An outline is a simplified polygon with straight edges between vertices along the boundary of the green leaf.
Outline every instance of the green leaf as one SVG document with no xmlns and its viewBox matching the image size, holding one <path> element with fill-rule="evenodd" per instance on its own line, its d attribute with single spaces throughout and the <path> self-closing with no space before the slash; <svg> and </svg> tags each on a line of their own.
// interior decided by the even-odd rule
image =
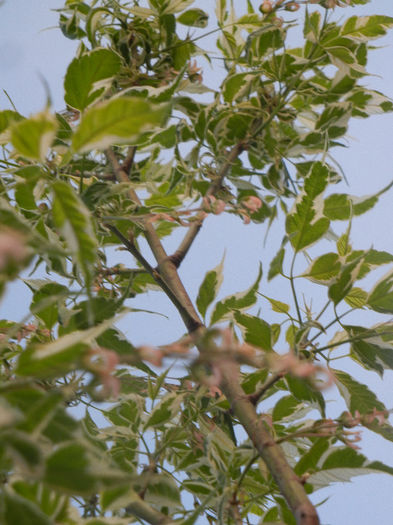
<svg viewBox="0 0 393 525">
<path fill-rule="evenodd" d="M 315 388 L 308 380 L 289 375 L 285 376 L 285 382 L 287 383 L 289 390 L 295 398 L 300 401 L 304 401 L 308 403 L 312 406 L 320 411 L 324 418 L 325 412 L 325 402 L 323 396 L 320 391 Z"/>
<path fill-rule="evenodd" d="M 329 173 L 327 167 L 319 162 L 314 162 L 310 174 L 306 177 L 303 192 L 299 197 L 292 211 L 287 215 L 286 224 L 286 230 L 293 247 L 297 252 L 313 244 L 323 236 L 327 232 L 330 222 L 326 217 L 322 217 L 322 207 L 321 202 L 322 194 L 327 186 Z"/>
<path fill-rule="evenodd" d="M 76 443 L 72 443 L 63 445 L 52 453 L 47 460 L 46 464 L 45 479 L 46 483 L 56 488 L 76 494 L 91 494 L 97 486 L 97 479 L 91 467 L 91 459 L 88 454 L 86 449 L 82 444 Z"/>
<path fill-rule="evenodd" d="M 316 490 L 329 485 L 332 483 L 349 481 L 355 476 L 382 472 L 386 473 L 393 474 L 393 468 L 390 467 L 378 461 L 369 462 L 366 457 L 353 449 L 348 447 L 335 448 L 326 458 L 326 453 L 320 460 L 318 466 L 320 471 L 311 475 L 307 480 Z"/>
<path fill-rule="evenodd" d="M 55 137 L 58 124 L 56 118 L 47 111 L 35 115 L 29 119 L 25 119 L 13 125 L 11 131 L 11 141 L 16 150 L 23 156 L 33 160 L 44 161 L 48 150 L 52 143 Z"/>
<path fill-rule="evenodd" d="M 1 134 L 14 122 L 18 122 L 24 119 L 24 117 L 17 112 L 16 111 L 8 110 L 3 110 L 1 111 L 0 112 L 0 134 Z M 4 138 L 0 138 L 0 143 L 5 143 L 3 139 Z"/>
<path fill-rule="evenodd" d="M 374 408 L 378 410 L 386 410 L 384 405 L 376 396 L 373 392 L 369 390 L 367 386 L 358 382 L 345 372 L 337 370 L 331 369 L 335 377 L 337 386 L 350 412 L 354 414 L 356 410 L 361 414 L 365 414 L 373 412 Z"/>
<path fill-rule="evenodd" d="M 75 257 L 84 276 L 88 287 L 91 285 L 94 272 L 94 265 L 97 259 L 98 251 L 98 245 L 92 224 L 89 211 L 70 185 L 62 181 L 56 181 L 52 186 L 52 190 L 54 194 L 53 209 L 53 218 L 56 225 L 63 235 L 67 242 L 68 248 Z"/>
<path fill-rule="evenodd" d="M 324 132 L 328 133 L 329 137 L 334 138 L 343 134 L 344 134 L 347 128 L 348 121 L 351 116 L 352 110 L 351 104 L 347 102 L 343 102 L 341 103 L 331 104 L 327 106 L 319 117 L 315 125 L 315 131 Z M 336 130 L 333 133 L 332 130 Z"/>
<path fill-rule="evenodd" d="M 312 281 L 315 281 L 319 283 L 326 284 L 330 283 L 335 276 L 340 272 L 341 266 L 338 255 L 334 253 L 326 253 L 313 261 L 312 263 L 303 275 Z"/>
<path fill-rule="evenodd" d="M 333 300 L 334 304 L 337 305 L 341 300 L 345 298 L 352 288 L 353 284 L 357 279 L 361 269 L 362 263 L 363 265 L 364 256 L 362 255 L 351 262 L 341 266 L 340 272 L 339 274 L 330 285 L 328 292 L 329 298 Z"/>
<path fill-rule="evenodd" d="M 285 303 L 275 299 L 270 298 L 266 296 L 264 296 L 270 303 L 273 311 L 280 313 L 288 313 L 290 309 L 289 305 Z"/>
<path fill-rule="evenodd" d="M 391 183 L 375 194 L 361 197 L 357 197 L 346 194 L 332 194 L 325 200 L 323 214 L 331 220 L 349 220 L 352 215 L 358 216 L 372 209 L 378 201 L 378 197 L 380 196 L 391 188 L 393 183 Z"/>
<path fill-rule="evenodd" d="M 26 499 L 7 490 L 3 496 L 3 508 L 1 513 L 3 521 L 2 520 L 3 525 L 14 525 L 18 524 L 23 525 L 53 525 L 52 520 L 39 509 L 37 505 L 27 499 Z"/>
<path fill-rule="evenodd" d="M 279 422 L 289 417 L 301 407 L 303 406 L 299 400 L 289 394 L 288 396 L 281 397 L 274 406 L 272 414 L 273 420 L 275 422 Z"/>
<path fill-rule="evenodd" d="M 351 354 L 352 358 L 361 364 L 364 368 L 377 371 L 382 376 L 385 369 L 393 369 L 393 346 L 392 342 L 393 335 L 392 326 L 388 324 L 382 324 L 371 329 L 367 329 L 362 327 L 345 325 L 344 327 L 350 338 L 354 339 L 351 343 Z"/>
<path fill-rule="evenodd" d="M 68 105 L 74 108 L 82 111 L 101 95 L 111 83 L 113 77 L 119 72 L 121 65 L 121 59 L 117 54 L 108 49 L 95 49 L 91 52 L 73 60 L 70 64 L 67 70 L 64 83 L 65 93 L 65 100 Z"/>
<path fill-rule="evenodd" d="M 113 144 L 133 143 L 141 133 L 149 130 L 157 126 L 162 126 L 168 115 L 168 105 L 154 105 L 143 99 L 124 97 L 112 99 L 88 109 L 82 118 L 82 120 L 74 135 L 72 144 L 75 151 L 82 153 L 95 149 L 104 149 Z"/>
<path fill-rule="evenodd" d="M 204 11 L 198 8 L 193 8 L 182 13 L 177 19 L 178 22 L 184 25 L 188 26 L 204 28 L 208 25 L 208 14 Z"/>
<path fill-rule="evenodd" d="M 283 263 L 285 254 L 285 250 L 282 246 L 272 260 L 270 264 L 268 275 L 268 282 L 276 276 L 283 273 Z"/>
<path fill-rule="evenodd" d="M 381 313 L 393 313 L 393 272 L 391 271 L 380 280 L 379 280 L 369 293 L 367 301 L 367 305 L 374 310 Z"/>
<path fill-rule="evenodd" d="M 244 311 L 251 307 L 257 301 L 257 293 L 262 275 L 262 266 L 260 266 L 257 278 L 253 285 L 248 290 L 232 295 L 228 296 L 224 299 L 216 304 L 215 308 L 212 314 L 210 323 L 213 324 L 219 321 L 232 317 L 232 312 L 237 311 Z"/>
<path fill-rule="evenodd" d="M 245 342 L 262 349 L 268 351 L 272 349 L 271 344 L 271 326 L 265 321 L 257 317 L 242 313 L 235 310 L 234 317 L 237 323 L 241 328 Z"/>
<path fill-rule="evenodd" d="M 45 325 L 50 330 L 58 320 L 58 307 L 60 304 L 64 304 L 66 298 L 69 292 L 68 288 L 57 283 L 51 282 L 46 282 L 34 293 L 30 308 L 31 312 L 43 321 Z"/>
<path fill-rule="evenodd" d="M 340 31 L 342 35 L 349 36 L 361 42 L 367 42 L 371 39 L 380 37 L 385 35 L 388 29 L 393 26 L 393 18 L 388 16 L 380 15 L 374 15 L 370 16 L 360 17 L 354 16 L 349 18 L 345 23 Z"/>
<path fill-rule="evenodd" d="M 224 256 L 218 266 L 211 270 L 207 272 L 201 285 L 200 286 L 196 302 L 197 307 L 199 311 L 203 318 L 205 318 L 206 312 L 209 305 L 214 301 L 221 286 L 223 279 L 223 274 L 222 276 L 224 261 Z"/>
<path fill-rule="evenodd" d="M 353 287 L 345 297 L 344 299 L 347 304 L 353 308 L 361 308 L 365 307 L 367 303 L 367 299 L 368 295 L 365 291 L 358 287 Z"/>
<path fill-rule="evenodd" d="M 227 77 L 224 83 L 222 92 L 225 102 L 231 102 L 235 99 L 243 96 L 250 87 L 251 82 L 255 79 L 255 75 L 247 73 L 237 73 Z"/>
<path fill-rule="evenodd" d="M 161 426 L 166 423 L 173 419 L 173 418 L 178 412 L 180 408 L 182 401 L 182 397 L 178 394 L 170 393 L 163 397 L 160 402 L 155 406 L 150 413 L 149 417 L 146 422 L 145 428 Z"/>
</svg>

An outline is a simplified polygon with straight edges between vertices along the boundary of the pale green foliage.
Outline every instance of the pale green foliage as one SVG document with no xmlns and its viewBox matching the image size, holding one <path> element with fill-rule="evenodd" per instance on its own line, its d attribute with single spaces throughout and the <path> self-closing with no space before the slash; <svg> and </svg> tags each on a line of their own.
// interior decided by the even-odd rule
<svg viewBox="0 0 393 525">
<path fill-rule="evenodd" d="M 218 363 L 230 358 L 240 364 L 243 394 L 260 403 L 261 420 L 284 450 L 308 492 L 369 472 L 393 473 L 392 466 L 368 460 L 354 449 L 349 429 L 361 424 L 393 442 L 387 408 L 367 386 L 340 369 L 340 350 L 346 347 L 353 362 L 382 376 L 386 369 L 393 369 L 393 324 L 389 320 L 370 327 L 356 326 L 356 317 L 341 319 L 351 308 L 393 314 L 393 276 L 391 268 L 368 292 L 360 281 L 381 265 L 392 265 L 393 255 L 383 251 L 354 249 L 350 241 L 351 222 L 377 204 L 379 198 L 391 185 L 365 198 L 329 191 L 342 177 L 329 161 L 331 148 L 341 144 L 351 118 L 392 111 L 393 103 L 382 94 L 364 87 L 369 41 L 384 35 L 393 23 L 388 16 L 351 17 L 335 23 L 330 17 L 329 1 L 314 2 L 298 12 L 304 38 L 302 47 L 292 48 L 285 1 L 270 14 L 262 15 L 256 2 L 244 0 L 238 15 L 226 0 L 217 0 L 215 21 L 190 0 L 153 0 L 137 2 L 106 0 L 67 0 L 60 14 L 60 28 L 66 37 L 80 41 L 77 55 L 65 71 L 65 111 L 60 114 L 47 109 L 27 118 L 7 108 L 0 112 L 0 141 L 3 149 L 0 206 L 0 292 L 27 267 L 33 274 L 24 280 L 32 292 L 31 317 L 21 322 L 1 319 L 0 435 L 2 484 L 0 523 L 46 525 L 157 523 L 236 523 L 247 518 L 252 522 L 295 524 L 295 518 L 269 469 L 240 429 L 228 399 L 221 395 Z M 261 239 L 276 219 L 283 228 L 279 252 L 257 268 L 242 292 L 233 281 L 229 297 L 218 295 L 226 272 L 224 259 L 204 276 L 195 303 L 207 326 L 200 341 L 186 336 L 161 348 L 135 347 L 115 325 L 122 315 L 133 317 L 138 297 L 154 287 L 166 293 L 190 328 L 190 309 L 172 276 L 188 251 L 161 258 L 159 242 L 179 228 L 196 236 L 205 214 L 233 213 L 239 221 L 261 225 Z M 328 420 L 321 376 L 334 381 L 349 411 Z M 302 302 L 300 289 L 306 279 L 328 303 L 319 314 L 310 310 L 311 294 Z M 177 380 L 161 368 L 163 357 L 188 357 Z M 208 63 L 220 64 L 221 85 L 205 86 L 201 66 Z M 264 295 L 267 280 L 281 279 L 292 293 L 276 297 Z M 130 251 L 130 267 L 107 263 L 114 247 Z M 212 54 L 202 49 L 204 34 L 214 30 L 218 49 Z M 347 231 L 326 249 L 326 239 L 333 239 L 336 221 L 349 221 Z M 146 238 L 159 264 L 153 269 L 141 252 Z M 204 255 L 193 248 L 194 266 L 203 265 Z M 202 352 L 198 358 L 190 349 L 195 342 Z M 148 346 L 150 326 L 145 326 L 145 339 Z"/>
</svg>

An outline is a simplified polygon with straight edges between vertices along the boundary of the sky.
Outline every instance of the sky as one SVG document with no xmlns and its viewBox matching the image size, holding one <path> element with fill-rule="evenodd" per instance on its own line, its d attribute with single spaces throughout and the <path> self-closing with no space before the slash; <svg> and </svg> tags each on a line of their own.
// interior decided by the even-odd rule
<svg viewBox="0 0 393 525">
<path fill-rule="evenodd" d="M 8 93 L 19 112 L 26 115 L 42 110 L 47 100 L 47 85 L 55 110 L 64 109 L 62 84 L 65 70 L 75 53 L 76 43 L 65 38 L 57 27 L 57 14 L 50 10 L 61 6 L 63 2 L 56 0 L 5 0 L 0 9 L 0 110 L 9 108 L 10 104 L 3 90 Z M 264 229 L 252 224 L 245 226 L 238 218 L 221 216 L 208 219 L 192 250 L 190 258 L 183 263 L 180 274 L 194 298 L 205 272 L 217 265 L 226 249 L 225 278 L 221 296 L 246 289 L 256 277 L 258 262 L 270 260 L 278 248 L 279 230 L 274 228 L 264 245 Z M 393 179 L 393 114 L 375 116 L 367 120 L 355 120 L 349 127 L 348 148 L 334 152 L 349 181 L 349 188 L 342 186 L 339 190 L 356 195 L 370 194 L 383 187 Z M 320 510 L 323 525 L 369 525 L 373 523 L 390 523 L 393 512 L 393 477 L 385 475 L 356 477 L 352 483 L 339 483 L 316 493 L 313 499 L 315 503 L 329 497 Z M 176 339 L 184 330 L 175 310 L 157 292 L 138 299 L 138 307 L 165 312 L 170 319 L 137 315 L 121 327 L 135 344 L 160 344 Z M 384 195 L 375 209 L 354 221 L 352 236 L 354 246 L 366 249 L 372 246 L 377 249 L 393 252 L 392 225 L 393 219 L 392 192 Z M 372 75 L 366 81 L 367 86 L 381 91 L 393 98 L 393 31 L 386 37 L 378 41 L 379 49 L 371 53 L 368 68 Z M 22 312 L 28 309 L 28 295 L 22 282 L 15 282 L 0 307 L 0 316 L 19 320 Z M 375 374 L 356 367 L 357 377 L 376 391 L 388 408 L 393 408 L 393 373 L 387 373 L 383 381 Z M 393 445 L 373 434 L 365 432 L 361 451 L 371 459 L 380 459 L 393 467 Z M 393 0 L 372 0 L 369 4 L 351 9 L 336 9 L 337 16 L 376 14 L 393 15 Z M 286 292 L 279 280 L 269 286 L 269 295 L 280 300 Z M 372 324 L 373 318 L 371 312 L 357 313 L 356 322 Z M 213 0 L 198 0 L 197 6 L 212 11 Z M 204 74 L 206 82 L 214 82 L 215 71 L 205 67 Z M 117 252 L 113 262 L 127 261 L 125 254 L 121 255 Z M 177 238 L 168 241 L 168 251 L 176 247 Z M 333 402 L 332 413 L 339 414 L 342 409 Z M 193 256 L 202 256 L 196 266 Z M 267 274 L 268 264 L 264 262 L 264 269 Z M 146 341 L 146 329 L 150 339 Z"/>
</svg>

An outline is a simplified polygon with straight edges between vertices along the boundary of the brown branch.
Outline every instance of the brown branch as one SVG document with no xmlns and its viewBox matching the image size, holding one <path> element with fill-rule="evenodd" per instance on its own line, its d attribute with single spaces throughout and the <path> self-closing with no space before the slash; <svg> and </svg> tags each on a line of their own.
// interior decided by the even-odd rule
<svg viewBox="0 0 393 525">
<path fill-rule="evenodd" d="M 195 321 L 195 318 L 189 314 L 188 310 L 183 305 L 176 295 L 168 285 L 159 272 L 149 264 L 149 263 L 138 250 L 133 242 L 128 239 L 114 226 L 109 224 L 104 224 L 110 231 L 116 235 L 126 248 L 153 278 L 166 294 L 179 312 L 186 326 L 190 333 L 194 332 L 196 329 L 200 328 L 201 324 L 200 320 Z"/>
<path fill-rule="evenodd" d="M 221 388 L 230 403 L 233 412 L 247 432 L 255 447 L 266 464 L 271 474 L 294 514 L 298 525 L 319 525 L 319 519 L 315 508 L 309 500 L 301 481 L 295 474 L 288 462 L 281 447 L 275 442 L 266 423 L 257 413 L 255 407 L 244 392 L 239 383 L 239 367 L 234 361 L 222 360 L 221 364 L 217 364 L 222 377 Z"/>
<path fill-rule="evenodd" d="M 189 228 L 185 236 L 181 242 L 178 248 L 170 257 L 171 260 L 177 269 L 184 259 L 201 228 L 206 214 L 200 211 L 196 216 L 195 221 Z M 234 162 L 243 151 L 245 147 L 244 142 L 239 142 L 232 148 L 217 175 L 207 191 L 206 196 L 212 196 L 220 190 L 225 177 L 228 173 Z"/>
<path fill-rule="evenodd" d="M 132 498 L 132 502 L 127 505 L 126 509 L 128 513 L 149 523 L 152 525 L 175 525 L 175 522 L 171 518 L 155 509 L 143 500 L 140 496 L 133 492 Z"/>
<path fill-rule="evenodd" d="M 189 331 L 193 332 L 202 325 L 197 313 L 177 273 L 176 267 L 166 252 L 153 225 L 147 220 L 142 220 L 145 237 L 154 256 L 158 264 L 157 271 L 165 284 L 166 288 L 171 290 L 171 296 L 176 298 L 177 305 L 182 308 L 179 311 Z M 127 174 L 120 165 L 116 156 L 112 149 L 107 149 L 106 154 L 113 167 L 119 181 L 125 181 L 129 182 Z M 129 192 L 131 199 L 138 205 L 142 204 L 134 189 L 130 188 Z"/>
<path fill-rule="evenodd" d="M 202 226 L 204 218 L 198 214 L 196 220 L 192 223 L 183 239 L 180 244 L 178 248 L 170 257 L 171 261 L 172 261 L 176 268 L 178 268 L 184 259 L 190 249 L 192 244 L 200 230 Z"/>
<path fill-rule="evenodd" d="M 130 172 L 134 163 L 135 156 L 137 148 L 136 146 L 130 146 L 128 150 L 127 155 L 121 167 L 130 176 Z"/>
<path fill-rule="evenodd" d="M 255 407 L 241 387 L 239 379 L 239 366 L 234 362 L 227 359 L 221 359 L 214 362 L 222 379 L 220 385 L 230 404 L 233 412 L 246 431 L 252 442 L 267 466 L 294 514 L 298 525 L 319 525 L 318 515 L 314 507 L 309 500 L 302 483 L 290 466 L 281 447 L 275 442 L 268 427 L 256 411 Z M 117 235 L 134 256 L 138 256 L 141 263 L 150 272 L 178 310 L 188 330 L 192 335 L 198 328 L 202 333 L 205 329 L 180 279 L 173 261 L 168 257 L 152 224 L 144 221 L 146 239 L 158 263 L 158 272 L 151 267 L 147 261 L 142 262 L 143 257 L 132 243 L 119 232 Z M 244 149 L 245 143 L 238 143 L 232 149 L 217 178 L 213 183 L 208 193 L 212 195 L 221 188 L 223 179 L 236 159 Z M 115 155 L 111 149 L 107 155 L 121 180 L 127 175 L 119 164 Z M 196 344 L 201 354 L 206 353 L 202 341 Z M 140 202 L 135 192 L 131 190 L 135 195 L 135 202 Z M 190 247 L 193 238 L 186 242 Z"/>
</svg>

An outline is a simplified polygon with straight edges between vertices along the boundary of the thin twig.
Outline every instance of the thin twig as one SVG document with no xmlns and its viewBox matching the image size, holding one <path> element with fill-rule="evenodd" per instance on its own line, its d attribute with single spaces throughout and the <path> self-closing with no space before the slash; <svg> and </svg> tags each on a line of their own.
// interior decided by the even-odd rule
<svg viewBox="0 0 393 525">
<path fill-rule="evenodd" d="M 190 316 L 187 310 L 179 300 L 172 290 L 167 284 L 157 269 L 153 268 L 138 250 L 133 242 L 128 239 L 114 226 L 109 224 L 105 224 L 106 227 L 119 238 L 126 248 L 153 278 L 166 294 L 171 301 L 178 310 L 190 332 L 194 331 L 201 326 L 201 322 L 195 322 L 194 317 Z"/>
<path fill-rule="evenodd" d="M 137 148 L 136 146 L 130 146 L 128 150 L 127 155 L 121 167 L 130 176 L 130 172 L 134 163 L 135 156 Z"/>
<path fill-rule="evenodd" d="M 268 379 L 266 381 L 258 391 L 253 394 L 248 395 L 249 400 L 254 404 L 252 405 L 256 405 L 266 392 L 269 389 L 277 382 L 282 378 L 284 374 L 280 373 L 272 376 Z"/>
<path fill-rule="evenodd" d="M 185 236 L 181 242 L 177 250 L 170 257 L 171 260 L 177 269 L 178 268 L 186 256 L 201 228 L 206 214 L 202 211 L 196 215 L 195 220 L 189 228 Z M 243 151 L 245 147 L 245 141 L 240 141 L 232 148 L 214 180 L 208 189 L 206 195 L 207 197 L 215 195 L 221 188 L 224 179 L 230 170 L 234 162 Z"/>
</svg>

